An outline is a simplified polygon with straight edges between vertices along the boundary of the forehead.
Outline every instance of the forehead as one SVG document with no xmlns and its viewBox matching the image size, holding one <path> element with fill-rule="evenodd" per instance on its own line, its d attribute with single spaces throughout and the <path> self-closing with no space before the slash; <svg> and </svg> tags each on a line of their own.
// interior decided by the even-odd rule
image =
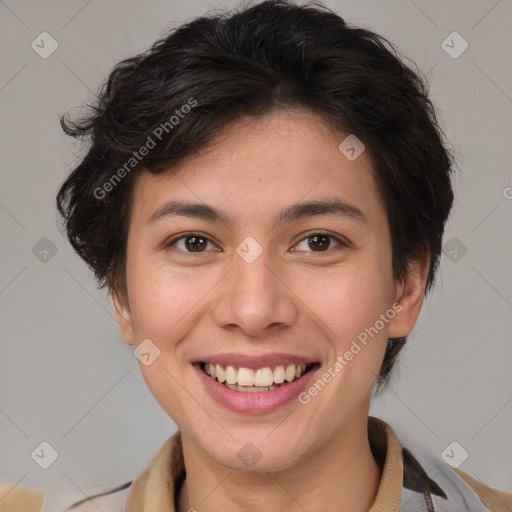
<svg viewBox="0 0 512 512">
<path fill-rule="evenodd" d="M 248 117 L 240 118 L 219 133 L 208 145 L 163 173 L 156 175 L 143 171 L 135 179 L 131 218 L 138 223 L 145 221 L 165 202 L 174 198 L 184 198 L 195 203 L 216 204 L 224 210 L 235 211 L 237 217 L 264 218 L 285 206 L 296 202 L 338 196 L 348 204 L 357 204 L 366 209 L 383 211 L 381 201 L 376 189 L 371 157 L 367 151 L 363 151 L 355 160 L 350 160 L 338 147 L 350 134 L 337 132 L 328 127 L 321 118 L 311 112 L 280 110 L 256 118 Z"/>
</svg>

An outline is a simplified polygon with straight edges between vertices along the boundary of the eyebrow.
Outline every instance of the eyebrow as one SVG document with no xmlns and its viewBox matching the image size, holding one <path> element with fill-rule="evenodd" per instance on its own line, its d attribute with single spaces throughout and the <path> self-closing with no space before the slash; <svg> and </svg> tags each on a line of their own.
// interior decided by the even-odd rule
<svg viewBox="0 0 512 512">
<path fill-rule="evenodd" d="M 363 212 L 358 208 L 336 197 L 323 200 L 319 200 L 297 203 L 283 209 L 275 216 L 272 230 L 279 225 L 292 222 L 305 217 L 320 215 L 335 215 L 350 218 L 365 223 L 368 221 Z M 203 203 L 193 203 L 176 200 L 170 200 L 150 215 L 145 224 L 152 224 L 165 218 L 175 216 L 181 216 L 204 219 L 219 222 L 228 227 L 235 225 L 235 220 L 225 211 Z"/>
</svg>

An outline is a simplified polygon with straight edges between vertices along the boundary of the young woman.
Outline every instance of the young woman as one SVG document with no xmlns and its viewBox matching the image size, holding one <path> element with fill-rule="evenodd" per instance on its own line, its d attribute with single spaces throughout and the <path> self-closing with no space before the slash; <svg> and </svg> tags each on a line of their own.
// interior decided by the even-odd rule
<svg viewBox="0 0 512 512">
<path fill-rule="evenodd" d="M 111 294 L 122 339 L 136 350 L 147 387 L 178 427 L 141 475 L 115 492 L 85 500 L 69 509 L 139 512 L 232 511 L 496 511 L 512 509 L 512 495 L 488 487 L 440 460 L 438 474 L 429 476 L 387 423 L 368 415 L 372 393 L 384 389 L 396 358 L 418 318 L 424 296 L 434 283 L 444 227 L 454 199 L 449 174 L 453 162 L 421 77 L 402 62 L 391 45 L 376 33 L 347 25 L 339 16 L 318 5 L 299 6 L 283 1 L 267 1 L 234 14 L 193 20 L 156 43 L 149 51 L 117 64 L 89 117 L 76 122 L 62 120 L 67 134 L 90 139 L 90 151 L 62 185 L 57 199 L 70 242 Z M 40 510 L 42 496 L 26 491 L 35 501 L 18 510 Z"/>
</svg>

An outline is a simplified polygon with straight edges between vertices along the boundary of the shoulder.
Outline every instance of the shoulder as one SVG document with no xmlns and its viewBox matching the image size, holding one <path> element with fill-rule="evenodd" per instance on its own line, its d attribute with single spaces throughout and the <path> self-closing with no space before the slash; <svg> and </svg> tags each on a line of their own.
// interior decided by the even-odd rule
<svg viewBox="0 0 512 512">
<path fill-rule="evenodd" d="M 409 449 L 408 443 L 401 442 L 391 426 L 379 418 L 369 417 L 369 438 L 374 456 L 385 453 L 385 462 L 384 469 L 389 466 L 398 470 L 401 482 L 394 485 L 401 487 L 400 512 L 424 511 L 429 512 L 501 512 L 512 511 L 512 492 L 496 489 L 457 467 L 453 466 L 441 456 L 434 456 L 425 445 L 413 443 L 415 449 Z"/>
<path fill-rule="evenodd" d="M 432 509 L 436 511 L 451 512 L 469 511 L 474 512 L 502 512 L 512 510 L 512 493 L 496 489 L 487 485 L 459 468 L 454 467 L 448 464 L 441 459 L 428 455 L 415 458 L 408 449 L 403 448 L 404 470 L 404 484 L 403 493 L 405 498 L 419 494 L 426 494 L 430 495 L 425 501 L 431 501 Z"/>
<path fill-rule="evenodd" d="M 508 492 L 491 487 L 485 484 L 459 468 L 451 468 L 479 498 L 482 503 L 491 511 L 512 510 L 512 492 Z"/>
<path fill-rule="evenodd" d="M 22 510 L 24 512 L 40 512 L 42 509 L 45 497 L 44 492 L 37 490 L 32 490 L 18 485 L 10 484 L 0 485 L 0 510 L 3 512 L 18 512 Z"/>
<path fill-rule="evenodd" d="M 53 510 L 50 511 L 45 503 L 45 494 L 43 491 L 30 489 L 17 485 L 9 484 L 0 485 L 0 512 L 56 512 Z M 75 502 L 59 512 L 98 512 L 99 509 L 103 512 L 125 512 L 127 499 L 131 482 L 119 487 L 112 492 L 98 494 L 89 498 Z"/>
</svg>

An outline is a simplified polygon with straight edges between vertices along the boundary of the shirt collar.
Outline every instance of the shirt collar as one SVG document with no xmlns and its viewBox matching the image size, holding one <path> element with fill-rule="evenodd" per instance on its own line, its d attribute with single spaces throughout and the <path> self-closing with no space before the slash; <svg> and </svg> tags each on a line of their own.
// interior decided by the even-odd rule
<svg viewBox="0 0 512 512">
<path fill-rule="evenodd" d="M 176 512 L 175 504 L 176 494 L 185 476 L 185 468 L 180 431 L 178 431 L 169 438 L 162 446 L 146 468 L 136 479 L 131 486 L 126 505 L 126 512 Z M 403 481 L 403 469 L 402 448 L 392 428 L 382 420 L 369 415 L 368 420 L 368 432 L 370 447 L 375 458 L 382 468 L 381 478 L 374 502 L 368 512 L 399 512 Z"/>
</svg>

